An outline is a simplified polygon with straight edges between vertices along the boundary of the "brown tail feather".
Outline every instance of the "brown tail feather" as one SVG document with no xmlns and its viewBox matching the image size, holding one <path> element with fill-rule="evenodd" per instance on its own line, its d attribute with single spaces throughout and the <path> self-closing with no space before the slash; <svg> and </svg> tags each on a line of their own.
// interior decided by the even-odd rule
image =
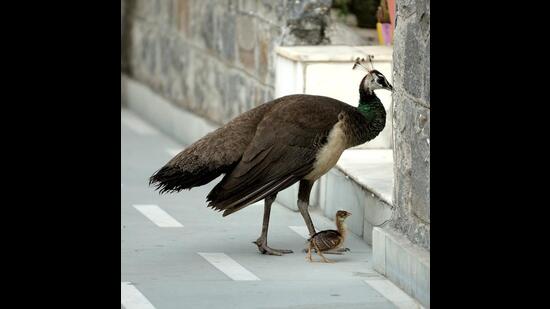
<svg viewBox="0 0 550 309">
<path fill-rule="evenodd" d="M 193 187 L 201 186 L 206 184 L 213 180 L 225 171 L 222 169 L 209 170 L 205 168 L 198 171 L 190 172 L 177 167 L 169 166 L 164 166 L 152 175 L 149 180 L 149 185 L 155 185 L 159 193 L 172 192 L 177 192 L 186 189 L 190 189 Z"/>
</svg>

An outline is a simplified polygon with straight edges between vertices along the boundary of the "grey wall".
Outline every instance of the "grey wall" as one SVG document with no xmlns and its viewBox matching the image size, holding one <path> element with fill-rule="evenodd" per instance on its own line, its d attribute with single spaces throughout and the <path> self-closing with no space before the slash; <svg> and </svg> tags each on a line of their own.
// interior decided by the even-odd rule
<svg viewBox="0 0 550 309">
<path fill-rule="evenodd" d="M 274 55 L 273 48 L 278 45 L 312 45 L 329 43 L 325 33 L 329 19 L 330 0 L 137 0 L 122 0 L 122 71 L 148 86 L 171 102 L 219 124 L 225 123 L 236 115 L 273 98 L 275 81 Z"/>
<path fill-rule="evenodd" d="M 395 175 L 394 200 L 396 211 L 392 226 L 406 235 L 413 242 L 429 250 L 430 245 L 430 143 L 430 8 L 429 0 L 396 0 L 396 26 L 394 37 L 393 72 L 394 89 L 393 96 L 394 112 L 393 116 L 394 148 L 394 171 Z"/>
</svg>

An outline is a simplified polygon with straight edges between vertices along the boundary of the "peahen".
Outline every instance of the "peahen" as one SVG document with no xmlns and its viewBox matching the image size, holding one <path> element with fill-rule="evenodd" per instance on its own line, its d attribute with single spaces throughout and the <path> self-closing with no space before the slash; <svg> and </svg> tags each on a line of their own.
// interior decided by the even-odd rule
<svg viewBox="0 0 550 309">
<path fill-rule="evenodd" d="M 223 126 L 203 137 L 179 153 L 150 177 L 150 183 L 161 193 L 178 191 L 204 185 L 223 174 L 223 178 L 207 195 L 208 206 L 223 212 L 224 217 L 264 198 L 263 226 L 260 237 L 254 242 L 262 254 L 281 255 L 293 251 L 273 249 L 266 244 L 271 206 L 279 192 L 299 181 L 298 208 L 306 223 L 311 237 L 316 232 L 308 211 L 310 192 L 315 181 L 334 166 L 345 149 L 362 144 L 376 137 L 384 129 L 386 118 L 384 106 L 373 91 L 377 89 L 394 90 L 386 78 L 378 70 L 368 69 L 359 58 L 353 68 L 359 66 L 368 71 L 359 84 L 359 107 L 353 107 L 343 102 L 329 97 L 299 94 L 281 97 L 252 109 L 238 116 Z"/>
</svg>

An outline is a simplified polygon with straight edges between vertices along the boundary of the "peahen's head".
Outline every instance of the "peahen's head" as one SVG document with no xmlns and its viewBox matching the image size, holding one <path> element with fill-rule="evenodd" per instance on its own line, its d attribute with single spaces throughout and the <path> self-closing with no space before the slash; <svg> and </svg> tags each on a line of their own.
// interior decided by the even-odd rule
<svg viewBox="0 0 550 309">
<path fill-rule="evenodd" d="M 392 91 L 394 87 L 391 85 L 383 74 L 373 68 L 372 67 L 372 56 L 369 56 L 369 62 L 364 59 L 357 58 L 353 67 L 353 69 L 359 67 L 365 70 L 367 73 L 361 81 L 360 86 L 360 90 L 362 90 L 369 93 L 377 89 L 384 89 Z M 370 64 L 371 68 L 369 69 L 366 64 Z"/>
<path fill-rule="evenodd" d="M 386 78 L 383 74 L 376 70 L 371 70 L 366 74 L 361 83 L 363 88 L 368 91 L 368 90 L 385 89 L 392 91 L 393 89 L 392 85 L 388 82 Z"/>
</svg>

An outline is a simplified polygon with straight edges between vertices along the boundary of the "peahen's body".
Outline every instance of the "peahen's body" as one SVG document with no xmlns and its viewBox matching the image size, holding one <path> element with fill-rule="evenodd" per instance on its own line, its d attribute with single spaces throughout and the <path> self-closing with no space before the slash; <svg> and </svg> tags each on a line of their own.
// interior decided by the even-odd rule
<svg viewBox="0 0 550 309">
<path fill-rule="evenodd" d="M 313 183 L 335 165 L 343 150 L 366 142 L 376 137 L 384 127 L 386 115 L 383 105 L 372 90 L 382 88 L 391 89 L 385 78 L 377 71 L 373 70 L 364 77 L 360 86 L 360 103 L 358 108 L 328 97 L 308 95 L 292 95 L 279 98 L 261 105 L 235 118 L 227 124 L 202 138 L 178 154 L 150 178 L 150 182 L 156 185 L 161 193 L 177 191 L 207 184 L 222 174 L 226 174 L 207 196 L 210 207 L 223 212 L 224 217 L 264 198 L 265 200 L 263 235 L 255 242 L 262 253 L 277 254 L 293 252 L 289 250 L 277 250 L 267 247 L 267 231 L 271 204 L 274 200 L 278 192 L 300 181 L 298 205 L 308 227 L 310 234 L 314 234 L 315 230 L 308 213 L 309 196 Z"/>
</svg>

